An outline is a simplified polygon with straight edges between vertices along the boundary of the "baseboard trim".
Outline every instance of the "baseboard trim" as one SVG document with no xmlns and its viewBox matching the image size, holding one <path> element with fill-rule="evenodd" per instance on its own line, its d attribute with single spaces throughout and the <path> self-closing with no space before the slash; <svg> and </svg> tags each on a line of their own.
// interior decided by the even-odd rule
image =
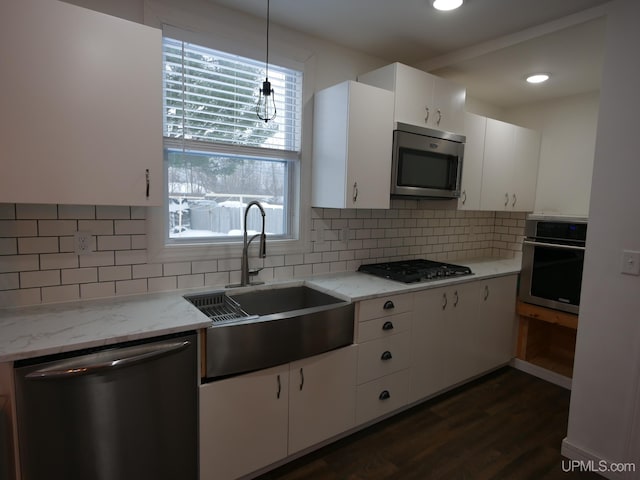
<svg viewBox="0 0 640 480">
<path fill-rule="evenodd" d="M 530 374 L 554 384 L 566 389 L 571 390 L 572 383 L 572 379 L 568 377 L 546 369 L 526 361 L 514 357 L 510 363 L 511 366 L 517 369 Z"/>
<path fill-rule="evenodd" d="M 573 444 L 566 438 L 562 440 L 561 454 L 568 459 L 579 462 L 576 467 L 575 472 L 580 468 L 584 471 L 588 469 L 610 480 L 619 480 L 636 478 L 635 465 L 632 470 L 626 471 L 614 471 L 606 467 L 615 463 L 604 459 L 591 452 L 585 450 Z M 568 460 L 563 465 L 563 469 L 571 467 Z"/>
</svg>

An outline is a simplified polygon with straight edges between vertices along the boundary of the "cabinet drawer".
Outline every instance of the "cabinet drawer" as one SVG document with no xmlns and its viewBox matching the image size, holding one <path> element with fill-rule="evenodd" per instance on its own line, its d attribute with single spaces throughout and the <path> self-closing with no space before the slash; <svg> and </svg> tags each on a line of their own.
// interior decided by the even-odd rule
<svg viewBox="0 0 640 480">
<path fill-rule="evenodd" d="M 402 294 L 400 295 L 394 295 L 376 298 L 359 302 L 358 315 L 358 321 L 364 321 L 376 318 L 388 316 L 411 311 L 413 302 L 413 294 Z"/>
<path fill-rule="evenodd" d="M 382 377 L 357 387 L 356 414 L 356 424 L 361 424 L 393 411 L 404 406 L 408 403 L 409 381 L 409 375 L 408 368 L 390 375 Z"/>
<path fill-rule="evenodd" d="M 357 327 L 356 342 L 361 343 L 387 337 L 410 330 L 412 312 L 406 312 L 400 314 L 378 318 L 358 323 Z"/>
<path fill-rule="evenodd" d="M 409 367 L 410 361 L 410 333 L 409 331 L 358 345 L 358 365 L 357 384 L 365 383 L 372 380 L 398 371 Z"/>
</svg>

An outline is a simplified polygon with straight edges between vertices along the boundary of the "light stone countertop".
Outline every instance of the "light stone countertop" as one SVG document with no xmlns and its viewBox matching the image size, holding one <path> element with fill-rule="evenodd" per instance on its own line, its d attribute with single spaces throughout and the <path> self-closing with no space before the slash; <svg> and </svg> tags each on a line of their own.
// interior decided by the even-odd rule
<svg viewBox="0 0 640 480">
<path fill-rule="evenodd" d="M 204 328 L 209 326 L 210 320 L 195 307 L 182 297 L 186 294 L 223 290 L 215 287 L 207 287 L 193 290 L 151 294 L 6 309 L 0 309 L 0 362 L 5 362 L 64 352 Z M 358 301 L 386 295 L 404 293 L 516 273 L 520 272 L 520 260 L 488 259 L 457 261 L 456 263 L 471 267 L 475 275 L 420 283 L 406 284 L 357 272 L 348 272 L 320 275 L 302 279 L 264 285 L 259 288 L 276 288 L 280 286 L 305 283 L 318 289 L 352 301 Z M 239 293 L 242 289 L 233 289 Z"/>
</svg>

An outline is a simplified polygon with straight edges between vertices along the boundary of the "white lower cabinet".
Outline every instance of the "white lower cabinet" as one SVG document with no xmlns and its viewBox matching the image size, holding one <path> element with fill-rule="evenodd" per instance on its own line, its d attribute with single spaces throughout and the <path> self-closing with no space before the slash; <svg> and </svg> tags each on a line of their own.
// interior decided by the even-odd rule
<svg viewBox="0 0 640 480">
<path fill-rule="evenodd" d="M 286 457 L 287 452 L 288 419 L 289 365 L 282 366 L 201 385 L 200 390 L 200 480 L 220 480 L 235 479 Z"/>
<path fill-rule="evenodd" d="M 515 318 L 516 274 L 484 280 L 417 292 L 414 299 L 414 315 L 412 320 L 410 402 L 415 402 L 504 364 L 513 358 L 514 347 Z"/>
<path fill-rule="evenodd" d="M 475 324 L 470 329 L 471 334 L 476 336 L 474 356 L 477 367 L 477 374 L 508 362 L 514 357 L 516 340 L 516 328 L 517 322 L 515 310 L 517 287 L 517 275 L 511 275 L 480 281 L 479 283 L 479 306 Z"/>
<path fill-rule="evenodd" d="M 277 367 L 201 385 L 200 390 L 200 480 L 221 480 L 234 479 L 258 470 L 301 450 L 347 430 L 355 426 L 355 412 L 356 345 L 351 346 Z"/>
<path fill-rule="evenodd" d="M 295 362 L 290 365 L 289 420 L 289 436 L 288 453 L 292 454 L 352 428 L 355 424 L 355 411 L 356 399 L 355 390 L 357 346 L 353 345 L 338 350 Z"/>
<path fill-rule="evenodd" d="M 234 479 L 251 473 L 358 426 L 389 414 L 507 363 L 513 357 L 515 341 L 515 305 L 517 274 L 504 276 L 362 301 L 357 306 L 356 344 L 323 354 L 265 370 L 200 385 L 200 480 L 221 480 Z"/>
</svg>

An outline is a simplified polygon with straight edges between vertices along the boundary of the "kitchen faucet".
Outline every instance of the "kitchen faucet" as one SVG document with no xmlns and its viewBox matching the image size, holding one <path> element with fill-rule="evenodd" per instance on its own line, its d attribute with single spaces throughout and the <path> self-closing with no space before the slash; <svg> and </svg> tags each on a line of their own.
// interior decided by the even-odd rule
<svg viewBox="0 0 640 480">
<path fill-rule="evenodd" d="M 258 274 L 261 269 L 250 271 L 248 261 L 248 249 L 250 244 L 256 237 L 260 236 L 259 255 L 260 258 L 266 258 L 266 245 L 265 222 L 265 210 L 258 201 L 252 201 L 247 204 L 244 214 L 244 235 L 242 256 L 241 265 L 241 277 L 240 286 L 245 286 L 251 284 L 250 277 Z M 258 207 L 262 216 L 262 230 L 260 234 L 256 234 L 248 239 L 247 228 L 247 218 L 249 210 L 254 205 Z M 253 282 L 253 284 L 264 283 L 262 282 Z"/>
</svg>

